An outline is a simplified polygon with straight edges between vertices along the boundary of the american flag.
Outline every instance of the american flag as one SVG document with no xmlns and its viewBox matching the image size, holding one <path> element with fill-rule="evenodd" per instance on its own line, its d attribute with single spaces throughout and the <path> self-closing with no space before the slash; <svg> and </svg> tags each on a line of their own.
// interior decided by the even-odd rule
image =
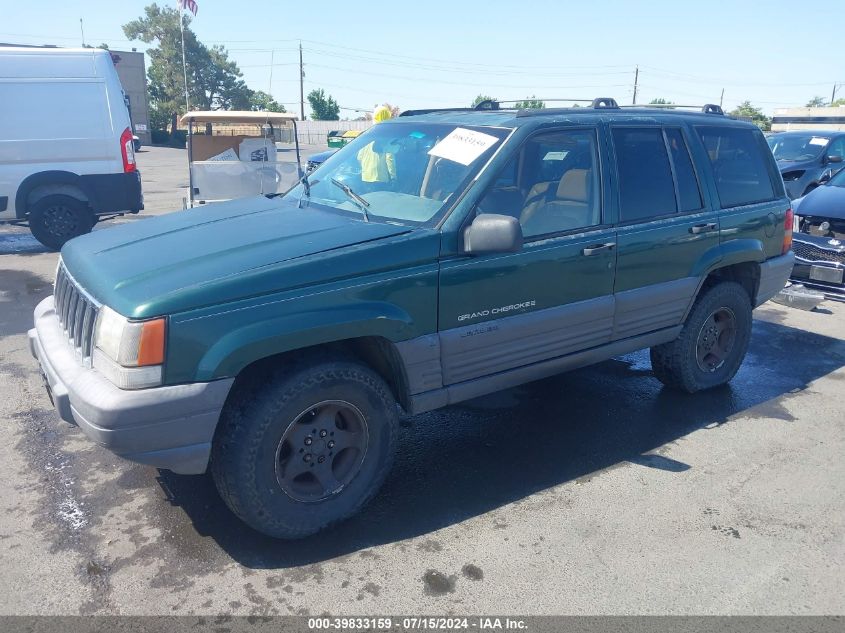
<svg viewBox="0 0 845 633">
<path fill-rule="evenodd" d="M 177 0 L 177 4 L 182 11 L 186 10 L 191 12 L 195 17 L 197 14 L 198 6 L 195 0 Z"/>
</svg>

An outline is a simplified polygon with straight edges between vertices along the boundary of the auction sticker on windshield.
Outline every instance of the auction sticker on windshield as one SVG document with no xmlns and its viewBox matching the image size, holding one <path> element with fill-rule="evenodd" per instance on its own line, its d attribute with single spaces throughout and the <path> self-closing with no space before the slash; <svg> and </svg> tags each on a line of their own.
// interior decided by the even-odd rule
<svg viewBox="0 0 845 633">
<path fill-rule="evenodd" d="M 828 138 L 818 137 L 814 137 L 810 140 L 809 144 L 812 145 L 819 145 L 823 146 L 827 144 L 829 140 Z"/>
<path fill-rule="evenodd" d="M 463 128 L 456 128 L 432 148 L 427 154 L 440 157 L 468 166 L 487 149 L 497 142 L 497 137 L 476 131 Z"/>
</svg>

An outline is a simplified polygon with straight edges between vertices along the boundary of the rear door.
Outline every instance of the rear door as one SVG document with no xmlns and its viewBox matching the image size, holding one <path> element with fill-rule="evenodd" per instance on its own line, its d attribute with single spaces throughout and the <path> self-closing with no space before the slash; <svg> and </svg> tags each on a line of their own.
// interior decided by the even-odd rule
<svg viewBox="0 0 845 633">
<path fill-rule="evenodd" d="M 725 252 L 757 253 L 758 261 L 781 254 L 784 216 L 790 204 L 785 194 L 782 180 L 775 161 L 761 132 L 753 127 L 715 126 L 696 126 L 696 131 L 705 149 L 715 188 L 713 196 L 720 213 L 720 241 L 731 245 Z"/>
<path fill-rule="evenodd" d="M 674 326 L 681 322 L 697 289 L 703 264 L 718 258 L 719 234 L 719 214 L 710 204 L 690 152 L 689 132 L 683 125 L 617 125 L 611 127 L 616 179 L 618 186 L 618 257 L 614 296 L 616 301 L 613 338 L 619 340 Z"/>
<path fill-rule="evenodd" d="M 477 213 L 509 214 L 521 220 L 525 242 L 521 252 L 458 257 L 441 263 L 439 323 L 444 384 L 454 384 L 555 358 L 610 342 L 613 313 L 613 282 L 616 264 L 615 231 L 608 223 L 603 201 L 607 193 L 603 186 L 598 127 L 548 129 L 529 138 L 505 166 L 494 185 L 477 204 Z"/>
</svg>

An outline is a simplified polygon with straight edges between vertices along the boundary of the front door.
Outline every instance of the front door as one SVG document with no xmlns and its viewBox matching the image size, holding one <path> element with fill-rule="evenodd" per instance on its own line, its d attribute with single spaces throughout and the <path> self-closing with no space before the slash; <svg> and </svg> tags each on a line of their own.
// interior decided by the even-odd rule
<svg viewBox="0 0 845 633">
<path fill-rule="evenodd" d="M 446 386 L 551 359 L 610 342 L 613 318 L 613 285 L 616 266 L 615 230 L 608 226 L 602 203 L 604 196 L 598 130 L 592 127 L 546 130 L 529 138 L 507 164 L 494 184 L 477 205 L 476 213 L 510 214 L 520 220 L 525 240 L 521 252 L 460 257 L 441 263 L 439 317 L 443 381 Z"/>
</svg>

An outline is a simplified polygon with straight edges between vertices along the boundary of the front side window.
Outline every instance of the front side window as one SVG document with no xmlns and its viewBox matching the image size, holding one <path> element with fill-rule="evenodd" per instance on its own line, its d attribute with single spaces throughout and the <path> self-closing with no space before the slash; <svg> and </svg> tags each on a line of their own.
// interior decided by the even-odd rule
<svg viewBox="0 0 845 633">
<path fill-rule="evenodd" d="M 840 137 L 829 144 L 827 151 L 827 157 L 837 157 L 845 159 L 845 137 Z"/>
<path fill-rule="evenodd" d="M 731 128 L 703 127 L 698 129 L 698 133 L 704 145 L 711 163 L 717 191 L 722 208 L 726 208 L 767 201 L 774 199 L 775 193 L 765 157 L 765 147 L 758 131 L 746 128 Z"/>
<path fill-rule="evenodd" d="M 491 188 L 477 205 L 478 212 L 511 215 L 519 220 L 525 237 L 529 238 L 575 230 L 598 225 L 601 221 L 600 179 L 595 131 L 591 129 L 544 132 L 531 137 L 510 159 Z"/>
<path fill-rule="evenodd" d="M 677 209 L 675 191 L 670 162 L 662 130 L 658 128 L 615 128 L 612 132 L 619 178 L 619 187 L 621 222 L 630 222 L 675 213 Z"/>
<path fill-rule="evenodd" d="M 307 185 L 301 182 L 284 196 L 301 204 L 358 214 L 365 214 L 372 220 L 416 225 L 432 221 L 448 208 L 457 198 L 506 137 L 511 130 L 485 127 L 463 127 L 451 124 L 411 123 L 402 121 L 379 123 L 333 155 L 310 176 Z"/>
</svg>

